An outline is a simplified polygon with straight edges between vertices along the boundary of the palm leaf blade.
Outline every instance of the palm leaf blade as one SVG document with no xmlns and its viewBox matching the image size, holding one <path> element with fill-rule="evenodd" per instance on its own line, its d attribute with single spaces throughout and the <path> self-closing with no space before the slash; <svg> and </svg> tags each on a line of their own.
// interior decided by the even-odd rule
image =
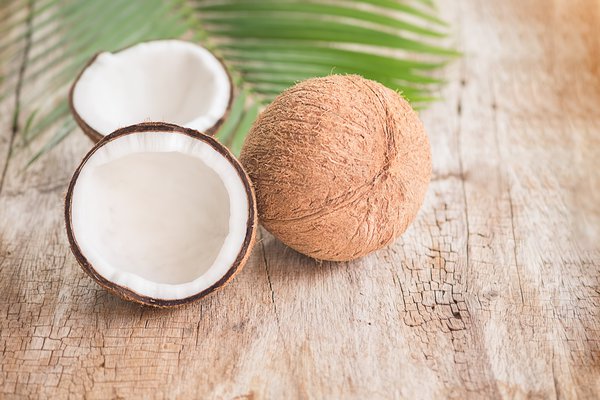
<svg viewBox="0 0 600 400">
<path fill-rule="evenodd" d="M 322 16 L 350 18 L 359 23 L 364 22 L 370 22 L 385 27 L 393 28 L 435 37 L 444 37 L 443 33 L 392 17 L 379 13 L 361 10 L 351 6 L 343 6 L 319 3 L 295 3 L 275 1 L 263 1 L 259 3 L 222 3 L 205 5 L 201 4 L 198 8 L 205 16 L 202 20 L 215 24 L 228 22 L 227 14 L 233 13 L 240 18 L 253 20 L 262 16 L 268 16 L 272 18 L 278 18 L 289 16 L 302 19 L 317 14 Z"/>
</svg>

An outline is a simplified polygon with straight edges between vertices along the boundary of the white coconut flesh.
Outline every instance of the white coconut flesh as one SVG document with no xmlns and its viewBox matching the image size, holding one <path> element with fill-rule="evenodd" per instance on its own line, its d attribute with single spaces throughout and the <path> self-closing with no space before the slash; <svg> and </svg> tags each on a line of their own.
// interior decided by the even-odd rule
<svg viewBox="0 0 600 400">
<path fill-rule="evenodd" d="M 95 59 L 82 73 L 73 89 L 72 106 L 81 119 L 94 130 L 102 135 L 107 135 L 119 128 L 147 121 L 159 121 L 172 123 L 203 132 L 212 127 L 225 115 L 229 105 L 231 93 L 231 84 L 227 73 L 222 64 L 212 53 L 200 46 L 188 42 L 173 40 L 165 40 L 142 43 L 115 53 L 101 53 Z"/>
<path fill-rule="evenodd" d="M 207 143 L 180 133 L 143 132 L 118 137 L 98 148 L 82 167 L 73 188 L 71 203 L 71 224 L 73 235 L 81 253 L 97 273 L 113 284 L 130 289 L 140 295 L 156 299 L 185 299 L 209 288 L 225 276 L 242 250 L 248 226 L 249 204 L 248 194 L 240 176 L 231 162 Z"/>
</svg>

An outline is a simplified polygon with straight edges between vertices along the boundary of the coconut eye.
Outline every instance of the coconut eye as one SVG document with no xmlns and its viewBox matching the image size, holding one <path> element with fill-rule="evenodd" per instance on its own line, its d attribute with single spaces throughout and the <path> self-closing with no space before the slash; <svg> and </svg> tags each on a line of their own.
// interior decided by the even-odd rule
<svg viewBox="0 0 600 400">
<path fill-rule="evenodd" d="M 185 303 L 203 296 L 221 286 L 242 268 L 252 248 L 257 224 L 253 191 L 249 180 L 240 165 L 226 149 L 212 138 L 191 130 L 167 124 L 150 123 L 136 125 L 117 131 L 98 143 L 86 156 L 71 181 L 66 200 L 66 217 L 67 231 L 73 252 L 84 270 L 103 286 L 127 299 L 150 305 L 167 306 Z"/>
<path fill-rule="evenodd" d="M 223 64 L 205 48 L 189 42 L 174 40 L 166 40 L 141 43 L 115 53 L 98 53 L 87 65 L 73 84 L 70 97 L 70 105 L 76 120 L 85 133 L 96 141 L 119 128 L 147 121 L 161 121 L 175 124 L 210 134 L 214 133 L 224 119 L 232 99 L 232 87 L 230 78 Z"/>
</svg>

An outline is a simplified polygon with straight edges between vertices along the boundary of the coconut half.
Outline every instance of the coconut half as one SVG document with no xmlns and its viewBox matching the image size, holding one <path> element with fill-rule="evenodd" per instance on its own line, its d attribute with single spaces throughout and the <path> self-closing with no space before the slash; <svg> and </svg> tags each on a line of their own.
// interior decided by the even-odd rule
<svg viewBox="0 0 600 400">
<path fill-rule="evenodd" d="M 214 139 L 193 130 L 165 123 L 144 123 L 121 129 L 107 136 L 93 147 L 76 170 L 68 189 L 65 208 L 67 235 L 74 255 L 86 273 L 110 291 L 128 300 L 159 307 L 175 306 L 201 298 L 228 282 L 245 264 L 254 243 L 257 224 L 257 217 L 254 193 L 249 178 L 233 155 Z"/>
<path fill-rule="evenodd" d="M 161 121 L 175 124 L 212 135 L 222 123 L 231 105 L 233 94 L 231 79 L 223 63 L 208 50 L 193 43 L 176 40 L 161 40 L 141 43 L 114 53 L 103 52 L 95 55 L 84 68 L 70 88 L 70 108 L 77 122 L 84 132 L 95 141 L 120 128 L 147 121 Z"/>
</svg>

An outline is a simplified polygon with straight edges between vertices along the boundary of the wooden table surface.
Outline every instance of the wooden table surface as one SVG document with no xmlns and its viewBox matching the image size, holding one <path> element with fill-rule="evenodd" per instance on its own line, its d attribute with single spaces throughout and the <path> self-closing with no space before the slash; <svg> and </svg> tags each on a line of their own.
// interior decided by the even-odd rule
<svg viewBox="0 0 600 400">
<path fill-rule="evenodd" d="M 438 398 L 600 398 L 600 2 L 593 0 L 440 0 L 442 16 L 451 22 L 454 43 L 465 55 L 444 69 L 443 100 L 421 113 L 432 143 L 434 175 L 426 200 L 416 222 L 395 244 L 361 260 L 349 263 L 320 263 L 295 253 L 264 232 L 246 268 L 231 285 L 195 304 L 172 310 L 157 310 L 126 303 L 106 293 L 81 271 L 68 249 L 62 213 L 64 190 L 76 165 L 91 145 L 79 131 L 26 171 L 22 168 L 36 148 L 20 149 L 11 129 L 14 106 L 20 101 L 21 117 L 32 111 L 23 101 L 33 84 L 0 104 L 0 166 L 4 166 L 0 188 L 0 398 L 165 398 L 256 399 L 321 398 L 337 399 Z"/>
</svg>

